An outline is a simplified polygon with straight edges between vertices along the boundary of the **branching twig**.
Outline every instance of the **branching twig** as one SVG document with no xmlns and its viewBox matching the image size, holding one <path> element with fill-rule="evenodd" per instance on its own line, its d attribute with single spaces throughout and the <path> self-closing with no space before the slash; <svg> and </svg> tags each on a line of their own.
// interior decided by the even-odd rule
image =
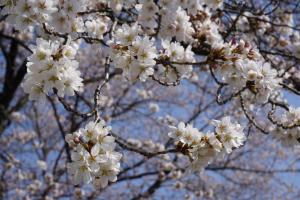
<svg viewBox="0 0 300 200">
<path fill-rule="evenodd" d="M 259 127 L 261 126 L 257 124 L 254 117 L 249 114 L 246 108 L 244 100 L 241 93 L 240 95 L 239 93 L 240 99 L 240 101 L 242 109 L 245 115 L 251 124 L 252 124 L 259 130 L 263 133 L 266 134 L 270 134 L 265 130 L 263 129 L 265 128 Z"/>
</svg>

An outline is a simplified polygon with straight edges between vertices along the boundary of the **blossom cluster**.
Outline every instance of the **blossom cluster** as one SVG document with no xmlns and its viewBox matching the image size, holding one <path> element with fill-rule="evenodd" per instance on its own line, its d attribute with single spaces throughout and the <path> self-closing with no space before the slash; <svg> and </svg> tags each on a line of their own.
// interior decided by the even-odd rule
<svg viewBox="0 0 300 200">
<path fill-rule="evenodd" d="M 210 67 L 216 68 L 223 82 L 224 82 L 230 86 L 232 90 L 236 91 L 240 91 L 245 88 L 249 89 L 248 91 L 255 96 L 255 100 L 262 103 L 266 102 L 270 96 L 275 90 L 279 88 L 280 79 L 277 77 L 278 75 L 276 70 L 271 68 L 271 64 L 265 61 L 260 54 L 256 48 L 249 43 L 242 40 L 238 42 L 232 41 L 231 43 L 219 46 L 215 46 L 213 50 L 213 58 L 211 59 L 216 59 L 217 62 Z"/>
<path fill-rule="evenodd" d="M 112 49 L 111 56 L 113 60 L 113 64 L 117 67 L 122 69 L 124 74 L 129 80 L 133 82 L 139 79 L 142 81 L 144 81 L 150 76 L 154 74 L 154 68 L 153 68 L 156 63 L 155 59 L 157 56 L 156 48 L 154 44 L 154 40 L 147 36 L 139 36 L 139 31 L 140 27 L 136 23 L 131 26 L 125 24 L 116 30 L 115 35 L 115 40 L 111 44 Z"/>
<path fill-rule="evenodd" d="M 146 30 L 150 33 L 158 26 L 157 22 L 158 16 L 157 14 L 159 10 L 158 6 L 151 0 L 147 1 L 148 0 L 145 0 L 140 6 L 138 18 L 138 23 Z"/>
<path fill-rule="evenodd" d="M 72 155 L 71 153 L 72 162 L 68 164 L 69 171 L 73 176 L 75 184 L 86 183 L 92 182 L 95 187 L 99 187 L 103 188 L 107 186 L 109 182 L 115 182 L 117 179 L 117 175 L 120 171 L 120 160 L 122 155 L 114 150 L 116 145 L 114 137 L 109 135 L 110 127 L 106 126 L 104 120 L 99 122 L 89 122 L 84 128 L 80 129 L 72 134 L 66 135 L 66 140 L 70 147 L 72 147 Z"/>
<path fill-rule="evenodd" d="M 182 41 L 186 42 L 192 40 L 192 35 L 194 32 L 194 30 L 190 21 L 190 16 L 188 16 L 186 12 L 183 8 L 179 6 L 180 7 L 165 7 L 167 8 L 163 10 L 163 13 L 161 19 L 161 25 L 160 29 L 159 36 L 164 39 L 169 39 L 169 40 L 173 37 L 175 37 L 177 41 Z"/>
<path fill-rule="evenodd" d="M 137 23 L 130 25 L 124 24 L 116 30 L 110 41 L 111 53 L 112 59 L 115 66 L 123 69 L 123 75 L 131 81 L 139 80 L 144 81 L 149 77 L 153 75 L 155 70 L 155 60 L 159 55 L 158 51 L 155 46 L 160 42 L 152 38 L 152 34 L 160 36 L 163 41 L 163 50 L 172 61 L 181 62 L 190 62 L 194 61 L 193 53 L 190 46 L 187 47 L 184 54 L 181 44 L 174 42 L 167 44 L 173 37 L 178 41 L 192 41 L 194 32 L 191 15 L 197 15 L 199 10 L 204 11 L 203 4 L 217 8 L 223 1 L 201 1 L 197 0 L 189 1 L 176 1 L 162 0 L 157 2 L 140 0 L 138 5 L 133 1 L 107 1 L 106 4 L 99 4 L 105 7 L 110 7 L 117 13 L 121 11 L 122 7 L 127 8 L 135 6 L 138 12 Z M 67 34 L 73 39 L 77 38 L 73 36 L 82 36 L 93 37 L 97 39 L 103 39 L 104 34 L 108 31 L 111 20 L 107 17 L 93 14 L 89 15 L 81 14 L 87 11 L 98 5 L 96 1 L 91 1 L 87 2 L 86 0 L 76 1 L 71 0 L 67 1 L 27 0 L 21 1 L 4 1 L 0 4 L 4 6 L 2 14 L 8 14 L 8 18 L 15 23 L 22 23 L 15 26 L 20 30 L 37 25 L 40 29 L 42 36 L 46 33 L 56 36 Z M 158 65 L 160 74 L 164 73 L 163 80 L 173 82 L 182 78 L 189 77 L 192 70 L 192 65 L 168 65 Z M 210 42 L 219 42 L 219 36 L 216 24 L 210 20 L 209 10 L 205 10 L 207 15 L 206 20 L 203 24 L 196 24 L 197 30 L 202 30 L 201 35 L 205 35 Z M 169 54 L 174 47 L 178 47 L 177 55 L 171 57 Z M 212 28 L 206 25 L 212 23 Z M 156 29 L 154 32 L 148 31 Z M 146 33 L 151 33 L 148 37 Z"/>
<path fill-rule="evenodd" d="M 203 35 L 207 35 L 210 41 L 214 38 L 221 39 L 218 29 L 216 24 L 210 20 L 210 11 L 205 12 L 205 9 L 201 6 L 205 4 L 212 6 L 216 8 L 218 5 L 212 1 L 208 1 L 204 2 L 198 0 L 184 1 L 171 1 L 165 0 L 159 1 L 157 6 L 152 0 L 148 1 L 140 1 L 140 5 L 138 20 L 139 24 L 144 28 L 147 33 L 156 33 L 152 31 L 159 27 L 159 36 L 163 39 L 171 40 L 174 36 L 177 41 L 182 41 L 187 42 L 193 40 L 193 35 L 196 33 L 192 24 L 191 16 L 197 16 L 201 10 L 205 15 L 205 20 L 200 23 L 197 23 L 197 30 L 201 31 Z M 158 14 L 161 17 L 158 21 Z M 222 0 L 217 3 L 221 4 Z M 209 32 L 212 34 L 205 34 Z"/>
<path fill-rule="evenodd" d="M 57 94 L 61 97 L 65 95 L 69 96 L 74 95 L 74 92 L 80 90 L 82 86 L 82 79 L 80 76 L 80 72 L 78 69 L 78 63 L 75 58 L 78 48 L 77 44 L 69 41 L 65 44 L 62 44 L 58 41 L 47 41 L 39 37 L 36 42 L 36 46 L 31 46 L 33 54 L 28 58 L 27 67 L 27 73 L 25 77 L 25 80 L 22 86 L 25 92 L 29 94 L 29 99 L 34 100 L 45 99 L 45 96 L 55 88 L 57 90 Z"/>
<path fill-rule="evenodd" d="M 189 78 L 191 75 L 193 69 L 192 64 L 195 63 L 195 58 L 194 53 L 191 49 L 191 45 L 186 48 L 184 48 L 180 43 L 176 42 L 171 42 L 167 40 L 163 40 L 165 41 L 162 41 L 162 48 L 160 57 L 162 61 L 162 63 L 158 65 L 159 69 L 158 71 L 160 75 L 164 81 L 173 82 L 180 79 L 185 78 Z"/>
<path fill-rule="evenodd" d="M 216 10 L 222 7 L 223 0 L 76 0 L 1 0 L 0 4 L 2 8 L 1 12 L 7 22 L 11 22 L 17 30 L 27 30 L 38 35 L 35 46 L 30 47 L 32 54 L 27 60 L 27 70 L 22 87 L 31 100 L 42 100 L 53 91 L 60 97 L 71 96 L 82 89 L 83 80 L 80 76 L 78 57 L 83 57 L 81 67 L 87 68 L 92 65 L 104 64 L 104 58 L 109 57 L 109 73 L 117 68 L 122 69 L 123 76 L 132 83 L 139 80 L 143 82 L 150 78 L 164 85 L 176 85 L 181 79 L 191 77 L 194 65 L 209 65 L 214 80 L 220 85 L 219 89 L 228 88 L 234 97 L 240 95 L 250 102 L 264 104 L 279 90 L 284 78 L 291 75 L 280 75 L 280 71 L 274 65 L 270 58 L 264 58 L 256 47 L 249 42 L 252 38 L 238 41 L 234 38 L 229 42 L 223 42 L 231 37 L 218 29 L 224 28 Z M 104 187 L 117 180 L 117 175 L 120 171 L 121 154 L 115 151 L 115 138 L 109 134 L 110 128 L 102 121 L 88 123 L 86 127 L 66 136 L 66 140 L 72 149 L 71 162 L 68 166 L 69 171 L 74 177 L 75 184 L 92 183 L 97 187 Z M 171 126 L 169 137 L 174 139 L 179 150 L 190 158 L 192 170 L 201 170 L 215 158 L 243 145 L 246 139 L 241 124 L 231 122 L 230 116 L 219 120 L 215 120 L 211 123 L 215 126 L 214 132 L 203 133 L 190 124 L 179 123 L 177 127 Z M 278 37 L 266 37 L 266 42 L 270 42 L 271 46 L 280 50 L 278 55 L 286 55 L 280 51 L 287 50 L 290 57 L 300 58 L 300 33 L 294 33 L 289 26 L 293 26 L 293 15 L 278 9 L 274 20 L 271 15 L 256 16 L 249 11 L 244 11 L 239 15 L 232 16 L 234 28 L 245 33 L 241 38 L 249 37 L 246 33 L 255 27 L 255 33 L 261 37 L 267 34 L 272 24 L 265 21 L 272 21 L 286 24 L 278 27 Z M 283 119 L 274 122 L 274 136 L 286 146 L 300 146 L 300 108 L 291 108 L 283 115 Z M 162 144 L 155 145 L 151 142 L 140 143 L 136 140 L 129 140 L 128 143 L 137 148 L 143 147 L 150 152 L 166 149 Z M 113 96 L 103 96 L 94 106 L 113 106 Z M 153 98 L 152 90 L 136 90 L 137 95 L 144 100 Z M 152 114 L 160 114 L 160 107 L 153 103 L 148 106 Z M 14 113 L 10 118 L 17 120 L 21 117 Z M 256 125 L 251 116 L 246 116 L 252 124 Z M 207 58 L 201 63 L 196 61 L 200 57 Z M 26 42 L 15 40 L 26 46 Z M 273 63 L 283 62 L 280 58 Z M 164 121 L 174 121 L 171 117 Z M 239 102 L 238 106 L 246 107 Z M 207 71 L 204 67 L 199 70 Z M 41 167 L 46 168 L 40 161 Z M 81 51 L 76 55 L 80 47 Z"/>
<path fill-rule="evenodd" d="M 86 0 L 70 0 L 66 1 L 58 1 L 57 6 L 57 13 L 54 15 L 52 15 L 52 19 L 48 20 L 48 24 L 52 27 L 53 27 L 56 32 L 63 33 L 68 33 L 72 34 L 84 32 L 84 22 L 82 17 L 78 15 L 78 13 L 83 11 L 87 8 L 86 7 L 85 5 L 89 2 Z"/>
<path fill-rule="evenodd" d="M 212 46 L 220 45 L 224 43 L 223 39 L 220 33 L 219 32 L 219 26 L 217 22 L 213 20 L 212 19 L 211 12 L 208 10 L 203 8 L 199 10 L 196 16 L 193 17 L 198 20 L 193 20 L 196 32 L 194 33 L 195 42 L 200 44 L 200 45 L 204 43 L 209 45 Z"/>
<path fill-rule="evenodd" d="M 5 0 L 0 2 L 0 6 L 4 6 L 3 10 L 1 10 L 1 14 L 4 15 L 8 14 L 8 16 L 7 21 L 15 25 L 16 29 L 23 30 L 33 26 L 38 25 L 50 20 L 51 16 L 51 14 L 57 11 L 56 5 L 56 1 L 44 0 L 20 0 L 16 1 L 10 0 Z"/>
<path fill-rule="evenodd" d="M 247 31 L 251 29 L 251 25 L 250 24 L 254 25 L 253 20 L 250 19 L 255 16 L 250 12 L 245 12 L 244 16 L 241 16 L 237 23 L 237 27 L 242 31 Z M 259 19 L 263 21 L 257 21 L 255 24 L 255 30 L 257 34 L 263 36 L 271 26 L 269 23 L 265 23 L 264 21 L 269 21 L 271 20 L 269 16 L 267 15 L 263 15 L 259 16 Z"/>
<path fill-rule="evenodd" d="M 98 38 L 102 38 L 108 26 L 106 18 L 95 16 L 90 16 L 85 18 L 78 14 L 85 11 L 90 7 L 94 7 L 98 3 L 93 1 L 81 0 L 69 0 L 65 1 L 57 0 L 21 0 L 15 1 L 9 0 L 5 0 L 0 3 L 0 5 L 5 7 L 1 12 L 2 16 L 8 14 L 7 21 L 15 25 L 18 30 L 25 30 L 29 28 L 33 28 L 36 26 L 40 28 L 45 28 L 46 27 L 52 31 L 64 34 L 67 33 L 75 37 L 78 33 L 82 33 L 86 32 L 91 34 L 91 36 Z M 41 29 L 41 31 L 46 31 L 45 29 Z"/>
<path fill-rule="evenodd" d="M 158 1 L 158 4 L 155 4 L 153 0 L 140 0 L 138 8 L 139 13 L 138 20 L 139 24 L 150 33 L 159 26 L 160 29 L 159 34 L 163 39 L 170 39 L 174 37 L 179 41 L 188 41 L 192 39 L 192 35 L 194 32 L 192 25 L 190 16 L 196 16 L 200 10 L 204 10 L 203 5 L 206 5 L 214 10 L 221 6 L 224 1 L 213 1 L 191 0 L 187 1 L 177 0 L 162 0 Z M 161 17 L 158 21 L 158 14 Z"/>
<path fill-rule="evenodd" d="M 299 147 L 300 145 L 300 107 L 296 108 L 292 107 L 289 107 L 289 111 L 285 113 L 282 117 L 277 123 L 279 123 L 283 126 L 276 127 L 272 132 L 275 138 L 279 140 L 283 146 L 290 147 L 295 147 L 293 146 Z"/>
<path fill-rule="evenodd" d="M 220 154 L 227 153 L 231 153 L 233 149 L 242 146 L 246 139 L 246 137 L 243 132 L 243 128 L 240 124 L 236 123 L 232 123 L 230 117 L 225 117 L 220 120 L 213 120 L 212 123 L 215 127 L 215 131 L 206 133 L 206 134 L 201 132 L 190 124 L 185 125 L 183 122 L 178 123 L 178 127 L 170 126 L 171 131 L 168 135 L 176 141 L 177 147 L 181 148 L 182 153 L 189 156 L 192 162 L 190 166 L 192 170 L 201 170 L 205 167 L 215 158 Z"/>
<path fill-rule="evenodd" d="M 91 18 L 85 22 L 85 29 L 89 34 L 91 36 L 96 38 L 103 39 L 103 35 L 107 32 L 108 28 L 108 24 L 109 20 L 106 18 Z"/>
</svg>

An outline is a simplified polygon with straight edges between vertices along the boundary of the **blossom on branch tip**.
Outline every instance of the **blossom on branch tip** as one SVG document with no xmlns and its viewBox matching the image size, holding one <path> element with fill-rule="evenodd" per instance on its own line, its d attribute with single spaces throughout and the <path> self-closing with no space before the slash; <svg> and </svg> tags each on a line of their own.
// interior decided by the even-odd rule
<svg viewBox="0 0 300 200">
<path fill-rule="evenodd" d="M 241 125 L 237 123 L 232 123 L 230 117 L 225 117 L 220 120 L 213 120 L 212 123 L 215 127 L 215 132 L 204 133 L 200 132 L 197 128 L 195 128 L 190 124 L 185 125 L 183 122 L 178 123 L 178 127 L 170 126 L 171 132 L 168 133 L 168 136 L 176 141 L 176 144 L 179 149 L 184 155 L 188 155 L 191 161 L 191 166 L 190 166 L 192 170 L 202 170 L 206 166 L 216 157 L 221 153 L 231 153 L 233 149 L 242 146 L 246 139 L 246 137 L 243 132 L 243 129 Z"/>
<path fill-rule="evenodd" d="M 240 91 L 247 87 L 247 92 L 252 95 L 257 103 L 265 103 L 269 98 L 276 90 L 280 88 L 280 79 L 276 70 L 272 68 L 270 63 L 266 62 L 255 47 L 251 46 L 251 44 L 242 40 L 238 41 L 240 42 L 235 42 L 223 44 L 218 47 L 214 45 L 213 50 L 214 54 L 211 59 L 215 59 L 218 66 L 216 70 L 220 76 L 223 82 L 227 83 L 231 89 L 235 92 Z"/>
<path fill-rule="evenodd" d="M 139 80 L 143 82 L 150 76 L 154 74 L 154 69 L 153 67 L 156 63 L 154 59 L 157 57 L 157 52 L 156 48 L 154 44 L 154 40 L 146 36 L 139 36 L 139 27 L 137 24 L 131 25 L 133 26 L 124 25 L 120 28 L 116 30 L 115 37 L 115 41 L 112 41 L 111 44 L 112 51 L 111 52 L 111 57 L 113 61 L 114 66 L 123 70 L 123 75 L 127 78 L 132 82 Z"/>
<path fill-rule="evenodd" d="M 225 117 L 221 119 L 223 120 L 213 120 L 212 123 L 215 127 L 216 136 L 223 146 L 225 151 L 228 153 L 231 153 L 233 148 L 237 148 L 243 145 L 243 144 L 246 139 L 246 138 L 243 132 L 243 128 L 240 124 L 236 124 L 232 123 L 230 117 Z"/>
<path fill-rule="evenodd" d="M 29 98 L 32 100 L 44 100 L 46 95 L 48 95 L 54 89 L 56 89 L 57 93 L 60 97 L 66 96 L 71 96 L 75 94 L 75 91 L 80 91 L 83 85 L 78 68 L 78 63 L 75 59 L 75 56 L 78 49 L 78 45 L 71 42 L 66 42 L 68 43 L 63 45 L 56 41 L 52 42 L 39 38 L 38 37 L 36 46 L 31 47 L 33 54 L 28 58 L 27 69 L 27 73 L 25 76 L 25 80 L 22 86 L 25 92 L 29 94 Z"/>
<path fill-rule="evenodd" d="M 69 171 L 73 176 L 74 183 L 75 185 L 83 183 L 87 184 L 92 182 L 95 187 L 99 187 L 103 188 L 107 186 L 109 182 L 115 182 L 117 179 L 117 175 L 120 171 L 120 162 L 122 155 L 114 150 L 116 145 L 114 137 L 109 135 L 110 127 L 106 126 L 104 120 L 99 122 L 89 122 L 83 129 L 79 129 L 76 133 L 66 135 L 66 141 L 72 149 L 72 162 L 68 163 L 68 167 Z"/>
</svg>

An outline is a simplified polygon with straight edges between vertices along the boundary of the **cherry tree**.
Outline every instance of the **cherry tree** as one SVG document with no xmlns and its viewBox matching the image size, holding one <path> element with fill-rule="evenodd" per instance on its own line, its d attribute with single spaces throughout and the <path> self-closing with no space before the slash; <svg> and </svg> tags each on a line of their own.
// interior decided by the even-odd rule
<svg viewBox="0 0 300 200">
<path fill-rule="evenodd" d="M 288 0 L 281 1 L 273 0 L 226 1 L 216 0 L 1 0 L 1 22 L 0 43 L 1 51 L 0 90 L 0 198 L 7 199 L 161 199 L 168 198 L 195 199 L 296 199 L 300 196 L 298 184 L 294 177 L 299 177 L 300 117 L 299 99 L 300 91 L 300 2 Z"/>
</svg>

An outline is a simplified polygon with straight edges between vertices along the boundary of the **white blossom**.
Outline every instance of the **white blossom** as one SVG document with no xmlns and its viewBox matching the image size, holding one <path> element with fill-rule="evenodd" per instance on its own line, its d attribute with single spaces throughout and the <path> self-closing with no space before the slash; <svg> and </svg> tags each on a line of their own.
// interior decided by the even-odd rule
<svg viewBox="0 0 300 200">
<path fill-rule="evenodd" d="M 298 127 L 300 124 L 300 107 L 295 108 L 295 107 L 290 106 L 288 111 L 283 114 L 280 118 L 275 120 L 280 124 L 286 127 L 287 128 L 278 127 L 274 128 L 272 132 L 274 137 L 285 147 L 299 147 L 300 145 L 300 141 L 299 143 L 300 137 L 300 128 Z"/>
<path fill-rule="evenodd" d="M 216 127 L 214 132 L 202 133 L 196 128 L 195 128 L 190 124 L 185 125 L 182 121 L 178 125 L 178 127 L 170 126 L 171 132 L 167 135 L 176 141 L 177 145 L 180 145 L 188 150 L 191 161 L 190 169 L 195 170 L 201 170 L 205 167 L 210 163 L 222 152 L 231 153 L 233 149 L 242 146 L 246 139 L 246 138 L 243 132 L 243 129 L 240 124 L 236 124 L 232 123 L 230 117 L 225 117 L 220 120 L 213 120 L 212 123 Z M 187 152 L 182 152 L 185 154 Z"/>
<path fill-rule="evenodd" d="M 50 20 L 52 16 L 50 15 L 53 13 L 57 11 L 56 5 L 56 1 L 44 0 L 22 0 L 14 1 L 8 0 L 2 3 L 5 7 L 3 11 L 2 10 L 3 14 L 8 14 L 8 16 L 7 21 L 12 22 L 10 23 L 14 24 L 17 29 L 22 30 L 35 26 Z"/>
<path fill-rule="evenodd" d="M 243 145 L 243 144 L 246 139 L 246 138 L 243 132 L 243 127 L 239 124 L 233 124 L 231 121 L 230 117 L 225 117 L 221 119 L 223 120 L 213 120 L 212 123 L 216 128 L 215 127 L 215 131 L 219 140 L 223 145 L 224 148 L 227 153 L 231 153 L 233 148 L 237 148 Z"/>
<path fill-rule="evenodd" d="M 155 103 L 150 103 L 149 106 L 150 111 L 154 113 L 159 112 L 159 105 Z"/>
<path fill-rule="evenodd" d="M 148 36 L 142 37 L 138 35 L 139 31 L 139 28 L 137 24 L 135 24 L 130 27 L 128 25 L 124 25 L 120 28 L 116 30 L 115 36 L 115 41 L 111 45 L 113 49 L 112 50 L 111 55 L 115 66 L 122 69 L 124 76 L 133 82 L 139 79 L 141 81 L 145 81 L 148 77 L 153 75 L 154 71 L 153 67 L 156 63 L 154 59 L 157 57 L 156 48 L 154 44 L 154 40 L 149 38 Z"/>
<path fill-rule="evenodd" d="M 114 137 L 109 135 L 110 127 L 106 126 L 104 120 L 97 123 L 93 122 L 89 122 L 84 128 L 75 133 L 66 135 L 66 140 L 71 147 L 73 147 L 72 156 L 72 162 L 68 164 L 69 171 L 73 176 L 74 180 L 74 184 L 87 183 L 93 183 L 97 187 L 106 187 L 108 184 L 108 182 L 115 182 L 117 179 L 117 175 L 120 171 L 120 160 L 122 155 L 114 150 L 116 145 Z"/>
<path fill-rule="evenodd" d="M 47 170 L 47 163 L 46 162 L 42 160 L 38 160 L 37 162 L 37 166 L 38 165 L 40 169 L 45 170 Z"/>
<path fill-rule="evenodd" d="M 159 34 L 163 39 L 169 39 L 169 41 L 172 37 L 176 37 L 177 40 L 186 42 L 192 40 L 192 35 L 194 32 L 194 30 L 190 21 L 190 17 L 187 15 L 186 11 L 181 8 L 182 7 L 177 7 L 176 10 L 175 10 L 171 8 L 167 8 L 160 13 L 162 14 L 161 21 L 161 28 Z"/>
<path fill-rule="evenodd" d="M 266 62 L 255 48 L 248 43 L 242 40 L 236 44 L 226 44 L 218 50 L 221 52 L 223 61 L 219 60 L 218 61 L 220 65 L 217 70 L 222 78 L 222 81 L 229 84 L 233 91 L 234 92 L 247 88 L 249 93 L 253 95 L 257 103 L 265 103 L 273 92 L 280 88 L 279 84 L 280 80 L 277 76 L 277 71 L 274 69 L 272 69 L 270 63 Z"/>
<path fill-rule="evenodd" d="M 162 43 L 163 50 L 162 53 L 162 57 L 167 57 L 170 64 L 162 64 L 158 66 L 160 66 L 159 71 L 162 76 L 166 81 L 173 82 L 177 80 L 177 79 L 188 78 L 190 77 L 193 69 L 193 65 L 188 63 L 193 63 L 195 62 L 194 53 L 191 49 L 191 46 L 188 46 L 186 49 L 177 42 L 171 42 L 167 40 L 163 40 Z"/>
<path fill-rule="evenodd" d="M 29 94 L 29 98 L 32 100 L 43 100 L 54 88 L 57 90 L 57 94 L 62 97 L 65 95 L 72 96 L 75 91 L 80 91 L 82 86 L 82 79 L 80 76 L 80 72 L 78 69 L 78 63 L 75 59 L 75 57 L 78 47 L 75 43 L 69 43 L 62 45 L 57 41 L 52 42 L 48 41 L 38 38 L 36 46 L 31 47 L 33 54 L 28 58 L 27 69 L 27 73 L 25 77 L 25 80 L 22 86 L 25 92 Z"/>
<path fill-rule="evenodd" d="M 159 10 L 157 6 L 153 1 L 154 0 L 146 0 L 145 2 L 144 0 L 141 8 L 139 11 L 138 21 L 140 25 L 144 28 L 148 29 L 149 31 L 152 30 L 157 27 L 157 21 L 156 21 L 158 17 L 156 14 L 157 14 Z"/>
<path fill-rule="evenodd" d="M 96 19 L 89 20 L 85 22 L 86 29 L 90 34 L 92 36 L 101 39 L 103 38 L 103 34 L 108 31 L 108 25 L 106 21 L 106 20 L 100 18 L 96 18 Z"/>
</svg>

